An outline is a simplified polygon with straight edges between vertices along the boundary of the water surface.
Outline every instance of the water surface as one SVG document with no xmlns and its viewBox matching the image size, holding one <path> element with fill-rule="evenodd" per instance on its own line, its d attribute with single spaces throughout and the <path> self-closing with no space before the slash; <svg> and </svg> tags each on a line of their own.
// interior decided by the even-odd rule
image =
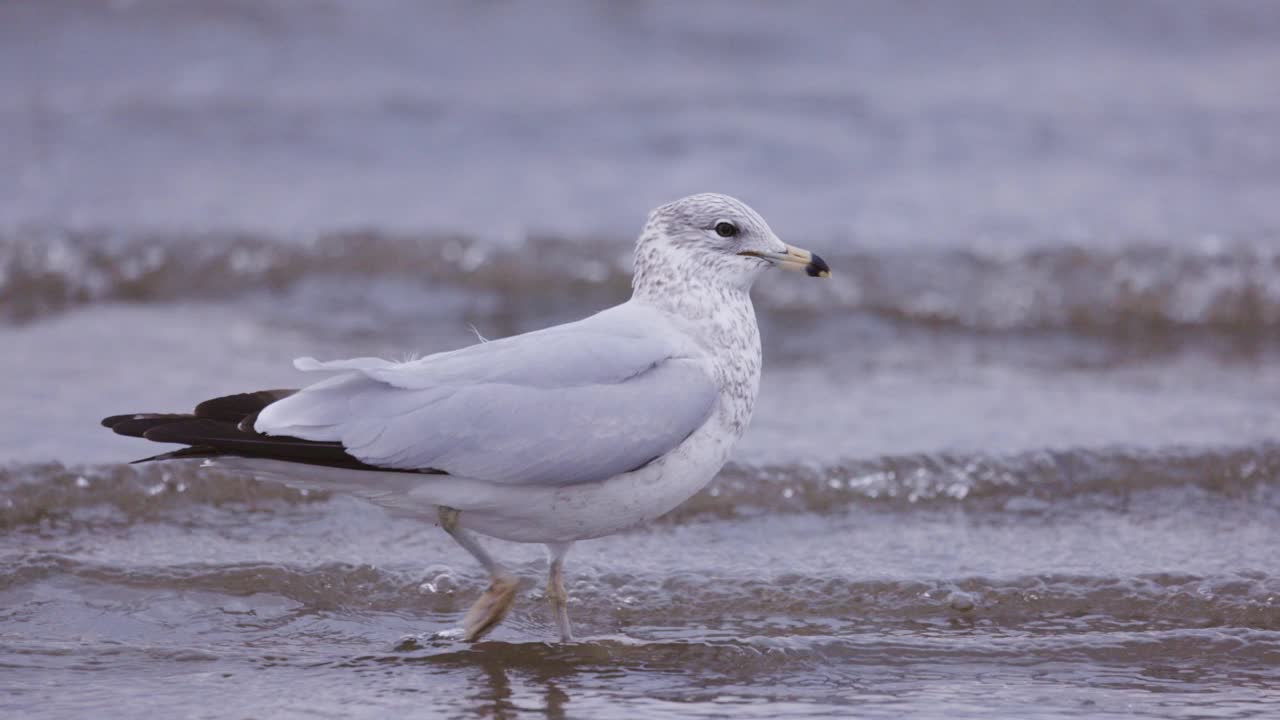
<svg viewBox="0 0 1280 720">
<path fill-rule="evenodd" d="M 1010 717 L 1269 717 L 1280 713 L 1280 563 L 1280 94 L 1280 15 L 1268 3 L 1021 3 L 598 3 L 554 7 L 501 3 L 7 3 L 0 14 L 0 495 L 0 711 L 22 717 L 96 717 L 109 708 L 136 717 Z M 558 646 L 540 591 L 545 564 L 539 547 L 491 543 L 528 582 L 510 619 L 484 642 L 468 646 L 450 635 L 485 578 L 439 529 L 339 496 L 308 494 L 186 464 L 124 466 L 154 448 L 97 427 L 100 416 L 134 410 L 183 410 L 213 394 L 301 383 L 291 358 L 425 353 L 573 319 L 627 298 L 631 241 L 651 205 L 706 189 L 735 193 L 762 211 L 782 238 L 821 253 L 836 271 L 826 283 L 789 275 L 764 278 L 756 292 L 767 366 L 755 420 L 728 467 L 709 488 L 652 527 L 577 545 L 567 565 L 579 643 Z"/>
</svg>

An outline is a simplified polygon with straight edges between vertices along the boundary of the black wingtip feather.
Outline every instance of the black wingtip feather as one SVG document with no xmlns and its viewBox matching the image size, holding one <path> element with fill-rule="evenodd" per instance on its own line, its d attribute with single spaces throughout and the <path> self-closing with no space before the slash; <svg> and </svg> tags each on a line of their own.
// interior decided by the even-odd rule
<svg viewBox="0 0 1280 720">
<path fill-rule="evenodd" d="M 140 463 L 174 459 L 227 456 L 237 456 L 354 469 L 387 470 L 366 464 L 346 452 L 340 442 L 318 442 L 283 436 L 269 436 L 257 433 L 253 426 L 259 412 L 270 404 L 293 394 L 297 390 L 277 389 L 232 395 L 208 400 L 199 404 L 193 414 L 131 414 L 111 416 L 102 420 L 102 424 L 118 433 L 158 442 L 183 444 L 187 447 L 134 461 Z M 423 470 L 424 473 L 440 473 L 436 470 Z"/>
<path fill-rule="evenodd" d="M 194 412 L 195 417 L 238 423 L 249 415 L 254 415 L 272 403 L 296 393 L 297 389 L 274 389 L 225 396 L 204 401 L 197 405 Z"/>
<path fill-rule="evenodd" d="M 132 461 L 130 464 L 140 464 L 150 462 L 175 459 L 204 458 L 215 457 L 219 454 L 217 450 L 213 448 L 204 446 L 192 446 Z"/>
<path fill-rule="evenodd" d="M 117 434 L 134 437 L 144 437 L 146 432 L 156 427 L 192 420 L 193 415 L 181 414 L 136 414 L 128 416 L 117 416 L 121 419 L 109 418 L 107 420 L 116 420 L 109 427 Z"/>
<path fill-rule="evenodd" d="M 131 413 L 110 416 L 101 420 L 102 425 L 120 434 L 135 437 L 143 437 L 147 431 L 153 428 L 177 422 L 203 418 L 238 424 L 248 432 L 252 432 L 252 422 L 245 428 L 243 424 L 245 420 L 255 419 L 258 413 L 272 403 L 296 393 L 296 389 L 274 389 L 226 396 L 207 400 L 197 405 L 193 413 Z"/>
<path fill-rule="evenodd" d="M 131 413 L 129 414 L 114 415 L 101 419 L 101 425 L 112 430 L 118 424 L 125 421 L 133 419 L 141 415 L 137 413 Z"/>
<path fill-rule="evenodd" d="M 147 430 L 142 436 L 147 440 L 212 448 L 220 454 L 226 454 L 350 468 L 375 469 L 347 453 L 342 445 L 336 442 L 315 442 L 287 436 L 269 436 L 242 430 L 234 423 L 206 418 L 191 418 L 184 421 L 161 424 Z"/>
</svg>

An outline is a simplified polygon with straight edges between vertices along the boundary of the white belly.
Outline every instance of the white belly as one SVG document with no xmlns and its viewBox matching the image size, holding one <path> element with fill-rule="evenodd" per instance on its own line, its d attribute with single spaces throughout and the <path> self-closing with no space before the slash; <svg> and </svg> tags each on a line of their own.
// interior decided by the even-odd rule
<svg viewBox="0 0 1280 720">
<path fill-rule="evenodd" d="M 486 535 L 517 542 L 566 542 L 608 535 L 652 520 L 670 511 L 707 485 L 724 464 L 738 433 L 727 432 L 717 412 L 711 418 L 674 450 L 640 469 L 599 482 L 557 487 L 504 485 L 455 477 L 393 472 L 350 470 L 244 458 L 220 458 L 211 465 L 249 472 L 260 479 L 284 483 L 295 487 L 349 493 L 393 510 L 434 522 L 439 505 L 460 510 L 460 525 Z"/>
<path fill-rule="evenodd" d="M 615 476 L 607 481 L 552 488 L 504 487 L 498 490 L 500 502 L 476 503 L 469 508 L 459 507 L 461 525 L 487 535 L 520 542 L 565 542 L 609 535 L 653 520 L 675 508 L 707 485 L 724 465 L 735 438 L 722 434 L 714 417 L 670 453 L 635 471 Z"/>
</svg>

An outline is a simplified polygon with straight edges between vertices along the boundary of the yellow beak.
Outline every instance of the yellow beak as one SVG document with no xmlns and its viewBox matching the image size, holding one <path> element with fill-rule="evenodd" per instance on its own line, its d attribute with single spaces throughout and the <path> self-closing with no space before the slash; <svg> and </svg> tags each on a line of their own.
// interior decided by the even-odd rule
<svg viewBox="0 0 1280 720">
<path fill-rule="evenodd" d="M 771 261 L 783 269 L 794 270 L 802 270 L 811 277 L 818 277 L 825 278 L 831 276 L 830 268 L 822 258 L 811 252 L 794 246 L 786 245 L 786 251 L 781 253 L 758 251 L 744 251 L 737 254 L 742 255 L 756 257 Z"/>
</svg>

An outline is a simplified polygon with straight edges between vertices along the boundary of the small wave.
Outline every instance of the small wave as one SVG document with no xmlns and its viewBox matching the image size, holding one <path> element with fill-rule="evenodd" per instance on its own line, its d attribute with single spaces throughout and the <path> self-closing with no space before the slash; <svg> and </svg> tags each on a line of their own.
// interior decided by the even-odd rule
<svg viewBox="0 0 1280 720">
<path fill-rule="evenodd" d="M 240 233 L 209 233 L 201 235 L 116 235 L 105 232 L 73 232 L 0 239 L 0 316 L 11 322 L 29 321 L 79 305 L 110 301 L 159 302 L 187 299 L 222 299 L 256 291 L 283 291 L 316 276 L 367 281 L 378 278 L 411 279 L 428 288 L 455 287 L 479 294 L 495 293 L 516 305 L 578 298 L 596 288 L 608 288 L 615 297 L 625 291 L 630 281 L 618 258 L 584 257 L 580 247 L 564 241 L 532 239 L 516 250 L 454 236 L 407 237 L 370 232 L 347 232 L 291 241 Z"/>
<path fill-rule="evenodd" d="M 1209 576 L 1169 573 L 1144 574 L 1128 577 L 1052 574 L 1005 578 L 865 579 L 796 573 L 743 577 L 721 576 L 711 583 L 700 573 L 675 571 L 659 576 L 583 568 L 571 583 L 575 618 L 590 626 L 666 626 L 674 617 L 684 624 L 731 614 L 743 619 L 734 634 L 770 618 L 856 618 L 859 624 L 948 621 L 985 622 L 1046 632 L 1117 631 L 1139 621 L 1148 631 L 1184 627 L 1230 627 L 1280 631 L 1280 579 L 1262 572 L 1244 571 Z M 463 613 L 486 581 L 478 570 L 463 569 L 442 588 L 420 571 L 329 563 L 310 567 L 272 563 L 212 564 L 148 567 L 101 565 L 47 553 L 29 553 L 0 560 L 0 587 L 15 588 L 58 576 L 94 584 L 149 591 L 207 592 L 233 596 L 273 594 L 297 603 L 296 612 L 333 611 L 393 613 Z M 521 604 L 522 623 L 540 622 L 543 614 L 535 592 Z M 540 563 L 514 569 L 525 577 L 539 577 L 544 567 Z"/>
<path fill-rule="evenodd" d="M 57 463 L 0 467 L 0 530 L 52 523 L 82 524 L 96 526 L 162 520 L 175 510 L 193 506 L 238 508 L 276 501 L 291 503 L 307 502 L 323 496 L 199 467 L 197 463 L 177 464 L 121 465 L 76 469 Z"/>
<path fill-rule="evenodd" d="M 846 259 L 858 307 L 879 315 L 914 322 L 988 331 L 1023 330 L 1060 330 L 1106 335 L 1192 328 L 1247 334 L 1280 325 L 1280 250 L 1273 244 L 1227 244 L 1212 240 L 1199 247 L 1141 246 L 1098 247 L 1056 246 L 1006 253 L 960 250 L 920 253 L 863 254 Z"/>
<path fill-rule="evenodd" d="M 829 465 L 752 466 L 730 463 L 713 485 L 677 509 L 670 518 L 677 520 L 699 515 L 729 516 L 765 512 L 838 512 L 857 502 L 904 508 L 924 505 L 955 504 L 1015 511 L 1044 511 L 1053 508 L 1052 503 L 1094 494 L 1121 495 L 1151 489 L 1192 486 L 1228 494 L 1241 493 L 1262 484 L 1274 484 L 1280 477 L 1280 446 L 1265 445 L 1258 447 L 1214 450 L 1166 448 L 1155 450 L 1128 449 L 1039 451 L 1003 456 L 948 454 L 928 454 L 887 457 Z"/>
<path fill-rule="evenodd" d="M 889 679 L 904 666 L 927 663 L 935 673 L 952 664 L 969 667 L 976 662 L 1004 663 L 1015 666 L 1060 663 L 1086 663 L 1092 670 L 1128 663 L 1159 662 L 1164 669 L 1186 664 L 1193 667 L 1207 657 L 1221 658 L 1216 667 L 1248 670 L 1248 676 L 1263 686 L 1274 677 L 1270 660 L 1280 648 L 1280 633 L 1250 629 L 1186 628 L 1159 631 L 1061 634 L 1012 638 L 975 633 L 960 641 L 956 632 L 921 632 L 919 626 L 905 632 L 840 632 L 841 628 L 825 628 L 829 635 L 792 627 L 768 635 L 734 636 L 735 627 L 688 638 L 638 638 L 633 635 L 594 637 L 576 644 L 486 642 L 470 645 L 454 642 L 412 642 L 403 644 L 394 654 L 364 655 L 336 661 L 333 666 L 386 672 L 388 665 L 427 665 L 535 670 L 544 674 L 568 674 L 599 669 L 669 670 L 697 682 L 709 676 L 758 679 L 776 673 L 787 677 L 802 669 L 820 670 L 824 680 L 847 674 L 847 683 L 865 681 L 868 672 L 886 671 Z M 698 690 L 680 688 L 675 692 L 683 702 L 697 696 Z M 723 690 L 712 687 L 704 691 L 709 701 L 723 695 Z M 631 628 L 629 632 L 642 636 L 647 628 Z"/>
<path fill-rule="evenodd" d="M 765 513 L 831 513 L 859 505 L 891 509 L 953 505 L 1010 512 L 1049 512 L 1065 501 L 1089 496 L 1122 497 L 1138 492 L 1166 488 L 1196 488 L 1233 497 L 1280 481 L 1280 445 L 1263 445 L 1254 447 L 1213 449 L 1180 448 L 1039 451 L 1003 456 L 950 454 L 927 454 L 886 457 L 832 464 L 749 465 L 731 462 L 711 485 L 666 516 L 664 522 L 679 523 L 702 518 L 726 518 Z M 123 524 L 161 519 L 192 506 L 238 506 L 279 502 L 294 504 L 316 501 L 328 495 L 289 488 L 214 469 L 200 468 L 199 462 L 99 466 L 76 469 L 56 463 L 0 467 L 0 529 L 52 521 Z"/>
<path fill-rule="evenodd" d="M 109 301 L 158 302 L 186 299 L 228 298 L 258 291 L 281 291 L 318 276 L 369 282 L 381 278 L 407 279 L 435 292 L 446 287 L 465 295 L 490 296 L 497 301 L 486 305 L 496 313 L 609 303 L 626 296 L 631 267 L 630 242 L 539 237 L 512 244 L 499 244 L 448 234 L 397 235 L 374 231 L 345 232 L 291 240 L 247 233 L 139 234 L 81 231 L 29 233 L 0 237 L 0 317 L 10 322 L 29 321 L 82 304 Z M 1197 328 L 1252 337 L 1280 326 L 1280 248 L 1273 243 L 1206 242 L 1198 246 L 1050 246 L 1006 252 L 968 248 L 898 250 L 822 249 L 837 273 L 820 291 L 805 283 L 764 283 L 759 311 L 783 315 L 796 310 L 848 311 L 905 323 L 983 331 L 1062 331 L 1109 335 Z"/>
</svg>

